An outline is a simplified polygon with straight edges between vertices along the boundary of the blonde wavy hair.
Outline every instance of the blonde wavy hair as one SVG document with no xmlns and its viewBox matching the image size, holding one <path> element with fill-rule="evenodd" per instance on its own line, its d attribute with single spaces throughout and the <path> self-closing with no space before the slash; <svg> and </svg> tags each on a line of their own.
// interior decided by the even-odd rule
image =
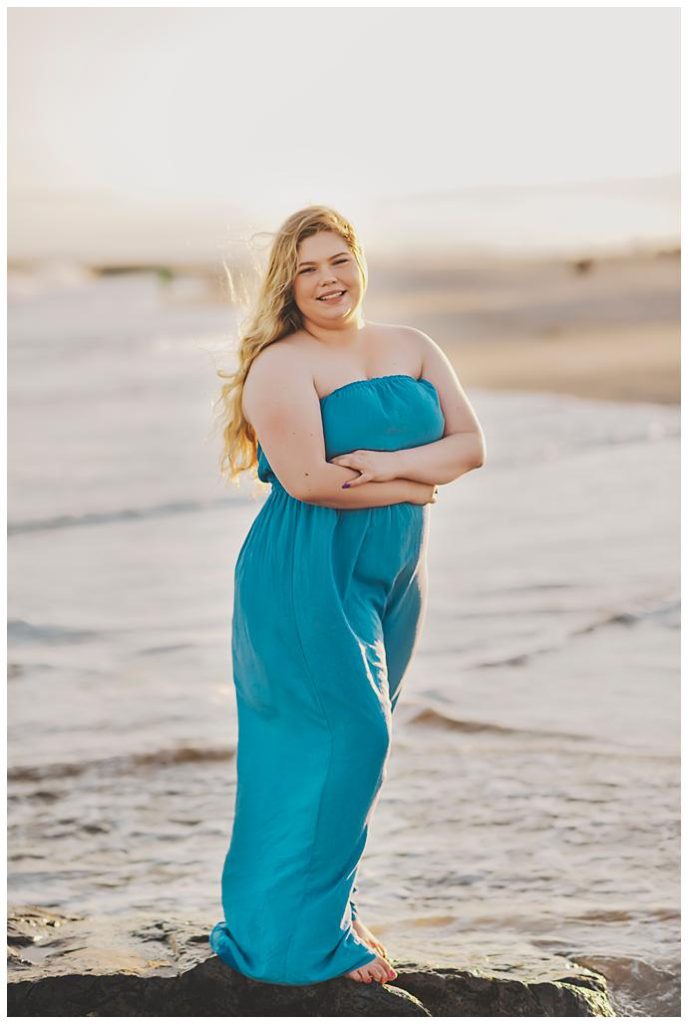
<svg viewBox="0 0 688 1024">
<path fill-rule="evenodd" d="M 303 327 L 303 317 L 294 300 L 293 285 L 297 270 L 299 246 L 304 239 L 323 231 L 334 231 L 340 235 L 350 250 L 361 272 L 363 295 L 367 289 L 368 275 L 365 257 L 354 228 L 348 220 L 332 208 L 314 204 L 291 215 L 276 232 L 252 310 L 240 330 L 237 365 L 235 371 L 217 370 L 218 376 L 224 380 L 216 405 L 219 409 L 222 446 L 220 474 L 235 483 L 241 472 L 257 468 L 257 437 L 241 411 L 244 385 L 252 363 L 262 350 Z"/>
</svg>

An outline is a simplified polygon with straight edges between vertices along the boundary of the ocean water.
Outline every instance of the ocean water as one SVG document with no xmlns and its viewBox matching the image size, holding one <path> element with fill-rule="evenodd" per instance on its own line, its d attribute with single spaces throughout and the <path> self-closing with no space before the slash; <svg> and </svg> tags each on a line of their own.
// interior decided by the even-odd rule
<svg viewBox="0 0 688 1024">
<path fill-rule="evenodd" d="M 679 983 L 679 410 L 671 406 L 593 402 L 562 395 L 473 390 L 469 393 L 487 436 L 486 466 L 442 488 L 431 514 L 428 606 L 423 635 L 395 715 L 393 750 L 359 875 L 361 914 L 396 958 L 537 973 L 554 954 L 605 973 L 620 1015 L 676 1015 Z M 247 480 L 237 489 L 220 481 L 211 407 L 219 389 L 215 369 L 231 361 L 232 311 L 187 299 L 146 275 L 15 289 L 9 312 L 9 901 L 102 915 L 143 911 L 160 918 L 176 913 L 211 926 L 220 914 L 220 875 L 230 831 L 235 779 L 236 720 L 229 655 L 233 568 L 241 543 L 267 491 Z"/>
</svg>

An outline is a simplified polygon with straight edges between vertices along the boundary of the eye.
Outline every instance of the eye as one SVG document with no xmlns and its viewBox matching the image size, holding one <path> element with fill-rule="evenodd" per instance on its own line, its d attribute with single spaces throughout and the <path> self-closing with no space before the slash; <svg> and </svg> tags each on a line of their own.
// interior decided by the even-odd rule
<svg viewBox="0 0 688 1024">
<path fill-rule="evenodd" d="M 335 261 L 334 265 L 337 265 L 349 262 L 348 258 L 344 257 Z M 308 273 L 315 268 L 309 267 L 301 269 L 300 274 Z"/>
</svg>

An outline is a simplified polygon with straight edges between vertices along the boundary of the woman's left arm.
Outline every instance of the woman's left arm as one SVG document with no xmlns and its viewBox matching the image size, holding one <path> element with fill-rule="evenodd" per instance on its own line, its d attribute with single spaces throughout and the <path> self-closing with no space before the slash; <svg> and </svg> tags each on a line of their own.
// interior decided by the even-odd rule
<svg viewBox="0 0 688 1024">
<path fill-rule="evenodd" d="M 332 459 L 334 463 L 358 471 L 360 476 L 350 481 L 348 486 L 352 487 L 369 481 L 402 478 L 433 484 L 449 483 L 469 471 L 483 465 L 485 460 L 485 439 L 476 415 L 449 360 L 440 347 L 428 336 L 415 328 L 405 327 L 405 331 L 412 332 L 414 342 L 419 345 L 422 353 L 422 366 L 421 375 L 436 386 L 445 422 L 445 434 L 440 440 L 412 448 L 388 452 L 365 450 L 351 452 Z"/>
</svg>

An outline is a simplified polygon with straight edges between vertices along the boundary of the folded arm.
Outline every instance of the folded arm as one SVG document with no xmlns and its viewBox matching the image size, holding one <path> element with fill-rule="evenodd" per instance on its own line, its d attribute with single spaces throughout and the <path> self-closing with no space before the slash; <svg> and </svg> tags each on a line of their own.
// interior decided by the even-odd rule
<svg viewBox="0 0 688 1024">
<path fill-rule="evenodd" d="M 447 434 L 438 441 L 408 449 L 385 453 L 391 457 L 389 465 L 394 474 L 394 479 L 403 478 L 425 483 L 444 484 L 451 482 L 467 472 L 482 465 L 484 460 L 482 435 L 474 430 Z"/>
<path fill-rule="evenodd" d="M 324 482 L 324 487 L 319 497 L 303 497 L 299 500 L 336 509 L 348 509 L 376 507 L 407 502 L 415 504 L 424 504 L 431 501 L 434 489 L 430 484 L 410 479 L 396 478 L 394 480 L 381 482 L 375 481 L 349 489 L 344 489 L 339 475 L 336 481 L 328 480 Z M 347 472 L 343 481 L 351 480 L 351 474 Z"/>
<path fill-rule="evenodd" d="M 259 437 L 266 456 L 279 481 L 291 496 L 305 502 L 340 509 L 366 508 L 408 502 L 423 504 L 433 500 L 434 489 L 432 482 L 401 478 L 372 482 L 347 489 L 342 486 L 360 475 L 356 472 L 327 461 L 325 448 L 320 401 L 314 386 L 310 369 L 300 353 L 290 346 L 275 342 L 262 352 L 254 361 L 244 386 L 243 405 L 244 413 Z"/>
<path fill-rule="evenodd" d="M 411 448 L 389 452 L 359 450 L 336 457 L 331 461 L 337 466 L 356 470 L 358 475 L 351 485 L 352 489 L 368 486 L 370 481 L 391 481 L 397 479 L 407 479 L 436 485 L 449 483 L 469 471 L 483 465 L 485 460 L 485 439 L 477 417 L 448 358 L 435 342 L 422 332 L 410 327 L 404 327 L 412 344 L 416 345 L 422 360 L 421 376 L 433 383 L 437 391 L 445 422 L 444 436 L 437 441 Z"/>
</svg>

